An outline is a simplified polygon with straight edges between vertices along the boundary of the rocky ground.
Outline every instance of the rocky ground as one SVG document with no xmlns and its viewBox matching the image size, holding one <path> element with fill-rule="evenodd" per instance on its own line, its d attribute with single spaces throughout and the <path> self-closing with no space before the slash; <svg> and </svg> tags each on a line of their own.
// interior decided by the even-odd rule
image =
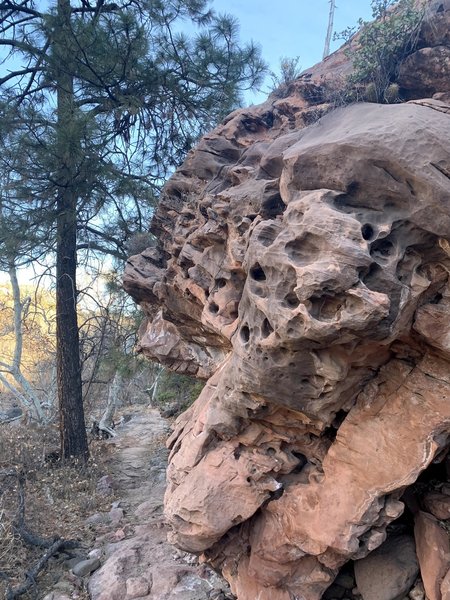
<svg viewBox="0 0 450 600">
<path fill-rule="evenodd" d="M 175 549 L 166 542 L 167 532 L 162 511 L 167 455 L 164 443 L 169 427 L 168 421 L 160 416 L 157 410 L 138 407 L 132 412 L 128 411 L 129 420 L 117 428 L 117 436 L 105 442 L 111 446 L 109 469 L 110 474 L 99 480 L 98 488 L 112 500 L 110 512 L 96 513 L 87 518 L 95 534 L 95 542 L 92 548 L 85 548 L 64 563 L 66 568 L 60 579 L 46 595 L 43 600 L 70 600 L 88 597 L 94 600 L 215 600 L 231 598 L 227 584 L 208 567 L 199 563 L 197 557 Z"/>
<path fill-rule="evenodd" d="M 162 513 L 167 457 L 165 442 L 171 423 L 156 410 L 140 406 L 127 411 L 126 421 L 117 428 L 117 436 L 105 442 L 107 449 L 109 474 L 99 480 L 97 489 L 109 499 L 109 512 L 96 512 L 86 519 L 93 531 L 95 541 L 75 550 L 72 557 L 62 556 L 48 566 L 56 580 L 51 591 L 38 597 L 44 600 L 229 600 L 234 598 L 225 582 L 207 566 L 200 563 L 196 556 L 177 550 L 167 542 L 167 527 Z M 395 535 L 367 558 L 345 566 L 323 596 L 324 600 L 425 600 L 425 593 L 419 570 L 413 538 L 404 523 L 399 521 L 396 525 Z M 438 581 L 435 571 L 441 563 L 434 561 L 427 573 Z M 442 504 L 448 495 L 440 493 L 440 509 L 448 511 L 448 502 Z M 435 531 L 431 531 L 435 547 L 439 546 Z"/>
</svg>

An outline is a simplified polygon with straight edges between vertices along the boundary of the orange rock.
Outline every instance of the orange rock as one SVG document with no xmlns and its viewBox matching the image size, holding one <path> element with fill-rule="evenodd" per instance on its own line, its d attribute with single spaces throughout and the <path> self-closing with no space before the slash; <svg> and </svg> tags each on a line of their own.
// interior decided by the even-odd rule
<svg viewBox="0 0 450 600">
<path fill-rule="evenodd" d="M 415 515 L 415 525 L 414 532 L 416 543 L 416 549 L 420 567 L 421 575 L 428 600 L 443 600 L 441 589 L 441 584 L 445 588 L 447 584 L 443 584 L 443 580 L 450 568 L 450 543 L 448 534 L 434 517 L 426 512 L 421 511 Z"/>
<path fill-rule="evenodd" d="M 425 509 L 438 519 L 445 520 L 450 518 L 450 496 L 443 494 L 435 492 L 426 494 L 423 499 L 423 504 Z"/>
<path fill-rule="evenodd" d="M 170 368 L 208 380 L 197 401 L 176 421 L 171 438 L 165 510 L 174 544 L 199 553 L 228 579 L 239 600 L 301 598 L 319 600 L 345 562 L 363 558 L 385 541 L 387 525 L 402 514 L 402 494 L 446 447 L 450 420 L 450 287 L 447 280 L 450 269 L 450 106 L 434 98 L 393 105 L 359 104 L 336 110 L 319 94 L 327 92 L 322 78 L 330 67 L 334 84 L 349 67 L 349 58 L 341 51 L 259 106 L 237 110 L 201 140 L 166 186 L 151 226 L 158 245 L 128 260 L 123 286 L 139 302 L 147 317 L 140 330 L 140 351 Z M 426 19 L 439 19 L 440 45 L 447 45 L 450 0 L 431 1 L 424 24 L 423 49 L 435 33 Z M 448 81 L 433 84 L 433 91 L 446 93 Z M 328 111 L 316 124 L 305 126 Z"/>
<path fill-rule="evenodd" d="M 441 584 L 441 589 L 440 589 L 442 597 L 442 600 L 450 600 L 450 570 L 448 570 Z"/>
</svg>

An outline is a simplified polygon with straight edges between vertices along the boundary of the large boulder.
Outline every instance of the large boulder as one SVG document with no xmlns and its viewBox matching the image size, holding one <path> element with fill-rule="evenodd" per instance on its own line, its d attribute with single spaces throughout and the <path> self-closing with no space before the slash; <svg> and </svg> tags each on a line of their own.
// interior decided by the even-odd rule
<svg viewBox="0 0 450 600">
<path fill-rule="evenodd" d="M 392 537 L 366 557 L 355 562 L 355 574 L 357 587 L 364 600 L 402 600 L 411 588 L 419 571 L 418 561 L 416 556 L 414 539 L 409 536 L 404 535 Z"/>
<path fill-rule="evenodd" d="M 432 98 L 393 105 L 358 104 L 329 112 L 330 106 L 310 102 L 311 86 L 316 86 L 312 70 L 281 97 L 276 94 L 260 106 L 236 111 L 198 144 L 168 183 L 151 226 L 158 244 L 129 259 L 123 284 L 147 314 L 140 331 L 139 350 L 173 369 L 207 380 L 198 400 L 178 418 L 169 442 L 171 450 L 165 506 L 172 529 L 171 540 L 182 549 L 199 553 L 226 577 L 239 600 L 288 600 L 294 597 L 319 600 L 345 562 L 364 558 L 386 539 L 388 525 L 403 514 L 402 493 L 435 461 L 447 451 L 450 427 L 450 105 Z"/>
</svg>

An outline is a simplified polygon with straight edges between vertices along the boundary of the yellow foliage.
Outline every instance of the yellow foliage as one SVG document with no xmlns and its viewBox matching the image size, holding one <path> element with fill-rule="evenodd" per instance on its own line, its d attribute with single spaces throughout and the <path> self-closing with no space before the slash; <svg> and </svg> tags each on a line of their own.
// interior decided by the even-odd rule
<svg viewBox="0 0 450 600">
<path fill-rule="evenodd" d="M 50 369 L 55 354 L 56 318 L 55 299 L 52 293 L 46 290 L 37 290 L 34 286 L 21 286 L 21 300 L 25 308 L 22 318 L 23 338 L 23 348 L 21 366 L 22 374 L 31 382 L 43 381 L 44 371 Z M 11 284 L 0 284 L 0 361 L 9 365 L 12 363 L 16 344 L 16 338 L 14 328 L 14 306 Z"/>
</svg>

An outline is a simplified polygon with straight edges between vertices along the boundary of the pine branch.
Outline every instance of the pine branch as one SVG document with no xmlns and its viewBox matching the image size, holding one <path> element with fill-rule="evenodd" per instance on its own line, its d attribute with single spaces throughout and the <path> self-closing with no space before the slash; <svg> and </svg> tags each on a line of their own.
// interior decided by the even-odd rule
<svg viewBox="0 0 450 600">
<path fill-rule="evenodd" d="M 20 41 L 12 38 L 2 38 L 0 41 L 0 46 L 8 46 L 12 48 L 15 48 L 24 52 L 32 54 L 36 51 L 35 47 L 25 42 Z"/>
<path fill-rule="evenodd" d="M 37 72 L 42 71 L 43 69 L 39 67 L 31 67 L 33 68 L 28 68 L 16 71 L 12 71 L 7 75 L 1 78 L 0 79 L 0 85 L 2 85 L 6 83 L 12 79 L 19 77 L 21 77 L 28 74 L 35 76 Z"/>
<path fill-rule="evenodd" d="M 99 252 L 105 255 L 109 255 L 114 257 L 122 261 L 126 260 L 126 254 L 123 252 L 118 251 L 120 250 L 115 250 L 111 247 L 103 246 L 99 243 L 95 242 L 88 242 L 84 243 L 77 244 L 77 250 L 91 250 L 95 252 Z"/>
<path fill-rule="evenodd" d="M 14 28 L 24 23 L 32 21 L 35 17 L 33 16 L 27 16 L 17 20 L 17 21 L 8 22 L 7 20 L 12 13 L 9 13 L 11 14 L 7 16 L 3 16 L 2 19 L 5 24 L 5 25 L 0 28 L 0 34 L 2 34 L 6 33 L 9 29 Z"/>
<path fill-rule="evenodd" d="M 88 2 L 83 2 L 83 5 L 80 7 L 76 7 L 72 8 L 72 14 L 82 13 L 80 14 L 88 13 L 92 13 L 96 15 L 100 13 L 112 13 L 116 12 L 122 8 L 118 4 L 114 3 L 104 4 L 103 1 L 99 0 L 95 6 L 90 6 Z"/>
<path fill-rule="evenodd" d="M 30 15 L 37 18 L 43 18 L 44 14 L 28 6 L 30 0 L 25 0 L 22 2 L 14 2 L 10 0 L 3 0 L 0 4 L 0 11 L 6 11 L 6 10 L 25 14 Z"/>
</svg>

